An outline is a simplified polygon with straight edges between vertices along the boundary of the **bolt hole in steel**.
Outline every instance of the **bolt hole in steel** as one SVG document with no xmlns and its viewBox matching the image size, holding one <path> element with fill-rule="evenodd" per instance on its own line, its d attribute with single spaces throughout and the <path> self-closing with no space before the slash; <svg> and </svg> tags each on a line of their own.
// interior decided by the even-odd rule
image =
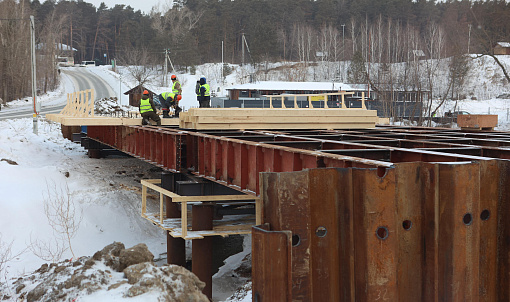
<svg viewBox="0 0 510 302">
<path fill-rule="evenodd" d="M 380 177 L 381 178 L 385 176 L 386 172 L 386 168 L 382 167 L 378 167 L 377 169 L 377 173 L 378 177 Z"/>
<path fill-rule="evenodd" d="M 324 227 L 321 226 L 316 229 L 316 235 L 319 237 L 325 237 L 327 233 L 327 229 Z"/>
<path fill-rule="evenodd" d="M 404 220 L 402 224 L 402 225 L 404 229 L 405 230 L 407 231 L 411 229 L 412 225 L 412 221 L 408 220 Z"/>
<path fill-rule="evenodd" d="M 293 235 L 292 238 L 292 246 L 298 246 L 300 243 L 300 236 L 298 235 Z"/>
<path fill-rule="evenodd" d="M 490 217 L 490 211 L 487 209 L 486 209 L 481 212 L 480 217 L 482 221 L 487 221 Z"/>
<path fill-rule="evenodd" d="M 377 228 L 376 233 L 377 238 L 382 239 L 380 240 L 385 240 L 389 235 L 388 229 L 385 227 L 382 226 Z"/>
<path fill-rule="evenodd" d="M 471 224 L 473 220 L 472 214 L 470 213 L 466 213 L 463 218 L 463 221 L 465 225 L 471 225 Z"/>
</svg>

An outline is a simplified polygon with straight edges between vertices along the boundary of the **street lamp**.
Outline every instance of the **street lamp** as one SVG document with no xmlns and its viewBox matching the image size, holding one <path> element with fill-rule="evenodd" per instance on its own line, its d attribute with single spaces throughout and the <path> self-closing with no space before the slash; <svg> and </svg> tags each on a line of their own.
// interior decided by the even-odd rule
<svg viewBox="0 0 510 302">
<path fill-rule="evenodd" d="M 30 16 L 30 24 L 31 46 L 31 73 L 32 87 L 33 107 L 34 111 L 33 118 L 33 133 L 37 135 L 38 133 L 38 123 L 37 121 L 38 117 L 39 105 L 36 99 L 36 67 L 35 44 L 35 23 L 34 16 Z"/>
</svg>

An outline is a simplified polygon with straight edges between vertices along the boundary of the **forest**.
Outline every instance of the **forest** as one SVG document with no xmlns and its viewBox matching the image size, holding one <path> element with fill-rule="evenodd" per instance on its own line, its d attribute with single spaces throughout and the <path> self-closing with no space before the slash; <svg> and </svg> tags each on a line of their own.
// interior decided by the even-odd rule
<svg viewBox="0 0 510 302">
<path fill-rule="evenodd" d="M 162 66 L 167 51 L 176 69 L 183 71 L 192 70 L 194 66 L 205 63 L 218 62 L 264 66 L 268 62 L 295 62 L 296 66 L 313 64 L 317 62 L 349 62 L 348 81 L 352 83 L 386 83 L 399 81 L 389 71 L 395 63 L 410 63 L 420 60 L 451 59 L 452 82 L 448 92 L 453 92 L 456 83 L 462 80 L 467 53 L 493 56 L 493 48 L 497 42 L 510 42 L 510 4 L 503 0 L 474 1 L 376 0 L 174 0 L 172 6 L 153 8 L 148 15 L 124 5 L 108 7 L 103 3 L 98 7 L 81 0 L 76 1 L 2 0 L 0 5 L 0 96 L 4 102 L 25 97 L 31 94 L 29 16 L 35 16 L 36 43 L 44 46 L 38 50 L 37 73 L 37 93 L 44 93 L 59 85 L 55 59 L 41 59 L 55 57 L 55 45 L 62 43 L 75 48 L 74 61 L 94 60 L 99 64 L 110 64 L 114 58 L 119 65 L 142 65 Z M 305 80 L 297 76 L 288 80 Z M 435 67 L 431 66 L 426 72 L 431 73 Z"/>
</svg>

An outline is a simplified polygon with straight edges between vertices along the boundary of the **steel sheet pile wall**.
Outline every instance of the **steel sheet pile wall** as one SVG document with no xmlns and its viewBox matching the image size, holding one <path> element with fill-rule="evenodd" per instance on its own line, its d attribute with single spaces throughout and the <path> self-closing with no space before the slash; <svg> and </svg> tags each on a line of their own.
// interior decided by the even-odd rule
<svg viewBox="0 0 510 302">
<path fill-rule="evenodd" d="M 510 186 L 510 161 L 491 160 L 448 164 L 417 162 L 395 164 L 394 168 L 361 169 L 357 168 L 332 168 L 283 173 L 261 173 L 261 195 L 264 201 L 264 225 L 253 228 L 252 247 L 253 275 L 253 294 L 255 301 L 510 301 L 509 259 L 510 233 L 509 205 L 510 197 L 507 191 Z"/>
</svg>

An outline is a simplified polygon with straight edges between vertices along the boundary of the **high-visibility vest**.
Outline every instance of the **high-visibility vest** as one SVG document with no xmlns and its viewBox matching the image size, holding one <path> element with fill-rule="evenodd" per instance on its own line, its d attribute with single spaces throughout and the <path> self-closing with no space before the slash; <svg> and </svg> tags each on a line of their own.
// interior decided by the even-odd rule
<svg viewBox="0 0 510 302">
<path fill-rule="evenodd" d="M 171 97 L 173 101 L 174 99 L 175 101 L 175 98 L 176 94 L 171 92 L 165 92 L 161 94 L 165 101 L 169 98 L 167 97 Z"/>
<path fill-rule="evenodd" d="M 172 88 L 172 92 L 176 94 L 180 93 L 179 92 L 179 90 L 175 88 L 176 84 L 179 83 L 180 85 L 179 81 L 175 80 L 177 81 L 173 82 Z"/>
<path fill-rule="evenodd" d="M 143 99 L 143 97 L 140 101 L 140 113 L 144 113 L 146 112 L 153 111 L 152 107 L 150 103 L 150 99 L 149 98 Z"/>
<path fill-rule="evenodd" d="M 204 94 L 204 96 L 210 96 L 210 88 L 209 84 L 205 84 L 200 86 L 201 87 L 205 87 L 206 89 L 206 90 Z M 200 91 L 202 89 L 199 89 L 199 93 Z M 200 93 L 199 94 L 200 96 Z"/>
</svg>

